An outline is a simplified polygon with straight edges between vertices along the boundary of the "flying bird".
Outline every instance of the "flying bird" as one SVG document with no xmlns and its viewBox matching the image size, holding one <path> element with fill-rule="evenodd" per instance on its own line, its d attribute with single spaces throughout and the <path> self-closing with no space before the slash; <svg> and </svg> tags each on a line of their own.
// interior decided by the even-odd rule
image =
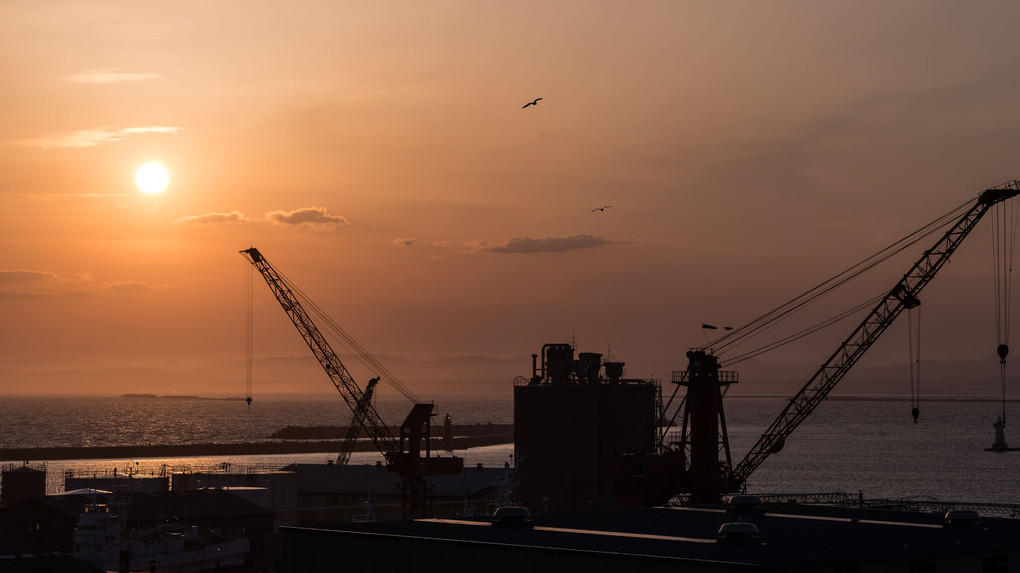
<svg viewBox="0 0 1020 573">
<path fill-rule="evenodd" d="M 601 207 L 593 209 L 592 210 L 591 212 L 593 213 L 597 211 L 604 212 L 605 209 L 612 207 L 612 205 L 606 205 Z"/>
<path fill-rule="evenodd" d="M 533 105 L 537 105 L 538 101 L 544 99 L 540 97 L 524 105 L 522 108 L 523 109 Z"/>
</svg>

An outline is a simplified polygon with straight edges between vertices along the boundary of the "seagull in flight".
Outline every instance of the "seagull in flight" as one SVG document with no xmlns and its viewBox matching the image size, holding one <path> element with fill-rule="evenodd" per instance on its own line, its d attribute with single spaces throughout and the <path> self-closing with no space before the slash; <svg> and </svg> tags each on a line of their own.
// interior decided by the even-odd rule
<svg viewBox="0 0 1020 573">
<path fill-rule="evenodd" d="M 612 207 L 612 205 L 606 205 L 598 208 L 592 209 L 592 213 L 597 212 L 595 211 L 603 212 L 608 208 Z"/>
<path fill-rule="evenodd" d="M 536 99 L 530 102 L 529 102 L 522 107 L 522 109 L 524 109 L 530 106 L 537 105 L 538 101 L 544 99 L 540 97 Z"/>
</svg>

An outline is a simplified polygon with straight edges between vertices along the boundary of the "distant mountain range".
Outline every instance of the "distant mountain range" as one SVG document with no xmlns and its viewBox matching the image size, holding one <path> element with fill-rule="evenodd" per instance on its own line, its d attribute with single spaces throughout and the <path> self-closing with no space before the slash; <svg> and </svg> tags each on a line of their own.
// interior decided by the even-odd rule
<svg viewBox="0 0 1020 573">
<path fill-rule="evenodd" d="M 0 393 L 151 393 L 160 395 L 185 394 L 222 397 L 244 396 L 246 392 L 244 361 L 229 361 L 197 367 L 187 367 L 171 364 L 155 367 L 108 367 L 91 363 L 64 367 L 41 365 L 10 365 L 0 369 Z M 444 393 L 511 393 L 515 376 L 531 377 L 531 356 L 510 359 L 476 356 L 429 360 L 412 360 L 388 356 L 376 356 L 378 360 L 408 387 L 421 397 Z M 983 361 L 953 362 L 923 361 L 921 367 L 922 396 L 995 397 L 1000 395 L 999 360 L 990 358 Z M 314 358 L 310 356 L 257 358 L 253 364 L 253 393 L 258 394 L 281 393 L 317 393 L 332 389 L 331 384 Z M 798 391 L 816 370 L 818 365 L 749 360 L 736 366 L 741 381 L 729 392 L 733 395 L 791 395 Z M 906 364 L 871 364 L 865 359 L 853 369 L 834 391 L 834 395 L 910 395 L 909 369 Z M 687 367 L 682 360 L 661 359 L 628 362 L 626 376 L 632 378 L 656 378 L 662 381 L 664 393 L 671 392 L 671 372 Z M 377 373 L 367 370 L 351 356 L 341 356 L 353 377 L 362 384 Z M 394 392 L 381 385 L 381 393 Z"/>
</svg>

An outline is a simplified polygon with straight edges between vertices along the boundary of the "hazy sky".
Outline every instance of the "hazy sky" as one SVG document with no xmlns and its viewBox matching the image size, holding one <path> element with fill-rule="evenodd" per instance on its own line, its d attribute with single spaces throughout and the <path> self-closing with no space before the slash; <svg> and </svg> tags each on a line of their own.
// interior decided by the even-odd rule
<svg viewBox="0 0 1020 573">
<path fill-rule="evenodd" d="M 1020 177 L 1020 6 L 1008 1 L 545 1 L 348 2 L 6 0 L 0 6 L 0 313 L 0 368 L 38 368 L 90 362 L 106 365 L 198 364 L 244 357 L 244 248 L 254 245 L 372 353 L 418 358 L 480 355 L 521 358 L 523 371 L 543 343 L 576 339 L 580 348 L 627 360 L 675 356 L 681 369 L 686 348 L 706 343 L 700 324 L 741 325 L 993 186 Z M 979 359 L 995 352 L 989 224 L 980 227 L 925 293 L 924 356 L 934 359 Z M 307 349 L 261 281 L 256 284 L 256 355 L 301 355 Z M 166 165 L 171 183 L 162 193 L 147 196 L 134 183 L 135 170 L 149 160 Z M 820 364 L 853 324 L 787 355 L 788 359 Z M 893 330 L 880 355 L 906 361 L 906 330 Z M 894 284 L 927 244 L 875 281 L 874 293 Z"/>
</svg>

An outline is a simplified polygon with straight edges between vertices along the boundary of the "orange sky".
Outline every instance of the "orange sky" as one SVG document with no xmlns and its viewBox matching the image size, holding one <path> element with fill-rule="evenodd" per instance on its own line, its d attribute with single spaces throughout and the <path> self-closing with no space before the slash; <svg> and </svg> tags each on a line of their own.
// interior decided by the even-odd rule
<svg viewBox="0 0 1020 573">
<path fill-rule="evenodd" d="M 478 355 L 521 359 L 522 375 L 542 343 L 576 339 L 580 348 L 630 360 L 674 357 L 682 369 L 684 349 L 705 343 L 701 323 L 741 325 L 990 187 L 1020 177 L 1020 48 L 1015 39 L 1020 10 L 1013 2 L 780 1 L 762 2 L 351 2 L 299 0 L 287 3 L 4 0 L 0 5 L 0 220 L 0 369 L 207 364 L 244 357 L 244 248 L 255 245 L 371 352 L 418 359 Z M 995 345 L 989 229 L 983 224 L 927 291 L 924 354 L 963 361 L 992 355 Z M 256 355 L 294 357 L 308 352 L 262 282 L 256 285 Z M 167 166 L 171 184 L 159 195 L 145 195 L 134 184 L 134 171 L 148 160 Z M 785 357 L 818 365 L 851 329 L 849 324 Z M 906 334 L 893 330 L 894 341 L 874 350 L 889 360 L 906 360 Z M 922 248 L 877 280 L 878 290 L 895 283 Z"/>
</svg>

